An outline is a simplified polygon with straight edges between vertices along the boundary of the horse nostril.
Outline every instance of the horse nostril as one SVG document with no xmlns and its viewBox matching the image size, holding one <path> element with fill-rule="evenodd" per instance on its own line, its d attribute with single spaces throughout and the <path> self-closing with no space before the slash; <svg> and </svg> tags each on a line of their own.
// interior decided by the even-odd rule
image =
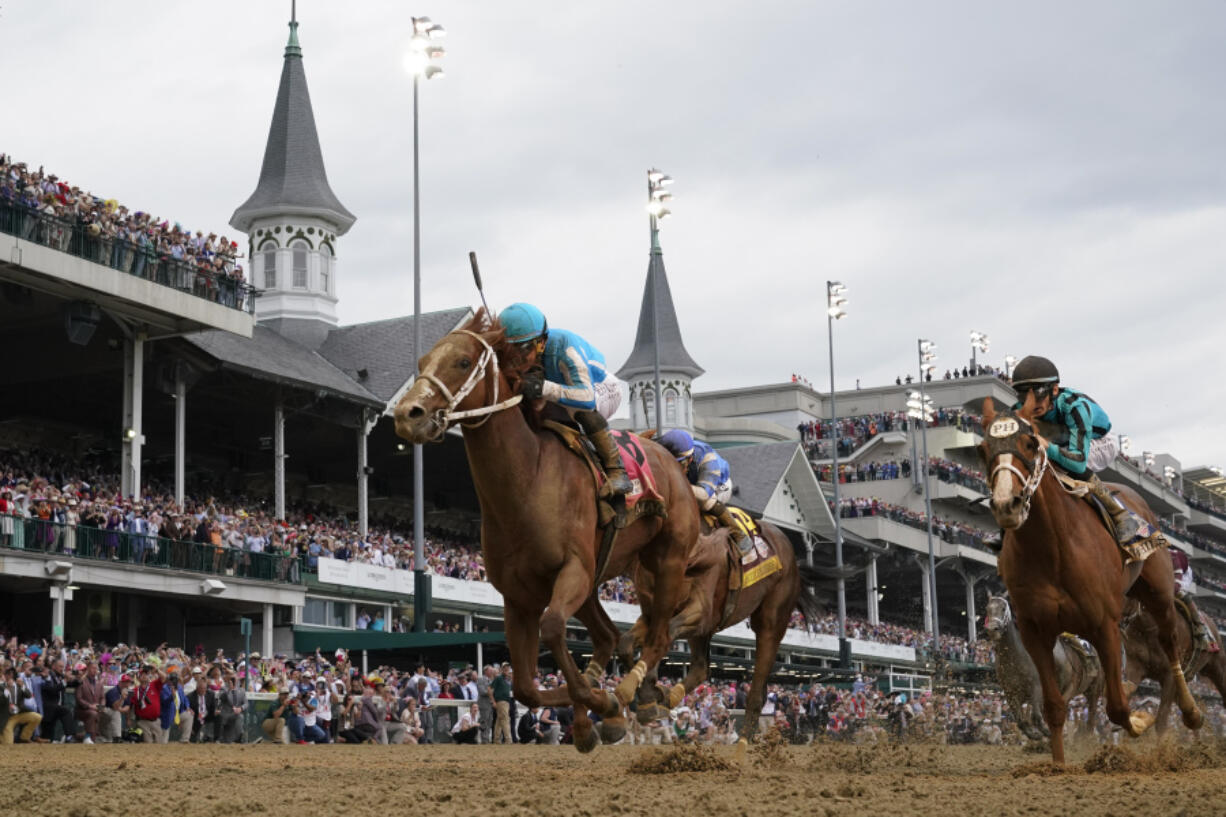
<svg viewBox="0 0 1226 817">
<path fill-rule="evenodd" d="M 412 406 L 407 413 L 407 417 L 413 420 L 417 420 L 421 418 L 425 415 L 425 410 L 420 405 Z"/>
</svg>

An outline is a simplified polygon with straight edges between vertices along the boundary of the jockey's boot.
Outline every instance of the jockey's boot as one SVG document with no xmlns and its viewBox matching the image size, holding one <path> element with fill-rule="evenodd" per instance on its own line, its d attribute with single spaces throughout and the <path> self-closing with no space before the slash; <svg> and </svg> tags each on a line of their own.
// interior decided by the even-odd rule
<svg viewBox="0 0 1226 817">
<path fill-rule="evenodd" d="M 612 494 L 624 496 L 632 491 L 632 486 L 624 467 L 618 447 L 609 434 L 607 420 L 596 411 L 580 411 L 575 413 L 575 418 L 595 448 L 608 480 L 608 487 Z"/>
<path fill-rule="evenodd" d="M 707 511 L 716 517 L 721 525 L 730 531 L 735 545 L 742 556 L 748 555 L 753 550 L 753 543 L 750 537 L 744 532 L 736 521 L 728 507 L 719 501 L 715 501 Z"/>
<path fill-rule="evenodd" d="M 1095 473 L 1090 472 L 1086 482 L 1092 494 L 1100 500 L 1112 518 L 1115 537 L 1120 545 L 1131 544 L 1139 535 L 1139 527 L 1136 515 L 1111 493 Z"/>
</svg>

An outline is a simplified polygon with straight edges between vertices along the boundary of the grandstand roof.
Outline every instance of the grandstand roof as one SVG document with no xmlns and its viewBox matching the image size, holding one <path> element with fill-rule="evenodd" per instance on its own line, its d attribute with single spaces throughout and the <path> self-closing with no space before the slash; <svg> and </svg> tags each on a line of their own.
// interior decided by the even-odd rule
<svg viewBox="0 0 1226 817">
<path fill-rule="evenodd" d="M 634 347 L 629 357 L 617 373 L 618 377 L 624 379 L 654 370 L 655 356 L 655 324 L 658 323 L 660 369 L 664 371 L 683 373 L 694 379 L 705 372 L 691 357 L 684 347 L 660 248 L 656 247 L 651 252 Z"/>
<path fill-rule="evenodd" d="M 327 360 L 350 376 L 356 378 L 370 392 L 387 404 L 410 378 L 415 368 L 414 323 L 412 315 L 340 327 L 331 331 L 319 351 Z M 421 316 L 423 348 L 428 349 L 473 313 L 468 307 L 426 313 Z M 366 376 L 359 379 L 358 372 L 365 370 Z"/>
<path fill-rule="evenodd" d="M 297 22 L 292 20 L 290 39 L 285 52 L 282 72 L 257 190 L 232 215 L 230 225 L 248 233 L 253 221 L 263 216 L 286 215 L 303 215 L 320 217 L 335 224 L 340 235 L 346 233 L 357 218 L 341 204 L 331 189 L 327 179 L 307 85 L 300 48 L 297 41 Z"/>
<path fill-rule="evenodd" d="M 803 528 L 828 540 L 833 540 L 834 524 L 832 515 L 811 467 L 797 441 L 781 442 L 723 448 L 718 451 L 729 463 L 733 483 L 736 487 L 736 495 L 732 503 L 776 523 L 795 528 L 802 526 L 783 517 L 804 518 Z M 781 492 L 781 487 L 786 487 L 788 491 Z"/>
<path fill-rule="evenodd" d="M 320 354 L 284 337 L 268 327 L 257 324 L 250 339 L 222 331 L 215 331 L 185 336 L 185 340 L 228 367 L 260 379 L 284 383 L 314 390 L 323 389 L 336 395 L 383 408 L 387 403 L 373 394 Z"/>
</svg>

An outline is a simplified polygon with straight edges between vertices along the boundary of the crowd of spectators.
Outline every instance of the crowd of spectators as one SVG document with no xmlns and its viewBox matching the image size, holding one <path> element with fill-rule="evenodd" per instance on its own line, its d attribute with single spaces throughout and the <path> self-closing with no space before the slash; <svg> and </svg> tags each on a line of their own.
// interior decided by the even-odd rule
<svg viewBox="0 0 1226 817">
<path fill-rule="evenodd" d="M 1226 558 L 1226 545 L 1207 537 L 1173 525 L 1159 516 L 1159 526 L 1163 531 L 1176 537 L 1201 549 L 1206 550 Z"/>
<path fill-rule="evenodd" d="M 851 463 L 840 463 L 838 472 L 840 484 L 910 478 L 912 467 L 909 457 L 899 460 L 869 461 Z M 944 482 L 962 485 L 985 494 L 989 493 L 987 482 L 981 471 L 944 458 L 930 457 L 928 473 Z M 830 482 L 833 471 L 831 463 L 813 466 L 819 481 Z"/>
<path fill-rule="evenodd" d="M 927 517 L 925 513 L 884 502 L 876 498 L 861 497 L 857 498 L 840 498 L 839 515 L 844 518 L 881 517 L 921 530 L 927 531 Z M 995 553 L 1000 533 L 986 531 L 964 523 L 934 515 L 932 528 L 934 535 L 951 544 L 965 545 Z"/>
<path fill-rule="evenodd" d="M 837 440 L 839 457 L 845 457 L 876 436 L 893 431 L 905 431 L 908 427 L 908 417 L 905 411 L 889 411 L 838 419 L 833 429 L 829 420 L 813 420 L 800 423 L 797 427 L 801 441 L 810 459 L 822 459 L 831 457 L 832 443 Z M 935 411 L 930 427 L 955 427 L 967 432 L 981 430 L 981 421 L 979 416 L 958 408 L 940 408 Z"/>
<path fill-rule="evenodd" d="M 1222 508 L 1191 496 L 1184 497 L 1190 507 L 1207 513 L 1221 520 L 1226 521 L 1226 511 Z"/>
<path fill-rule="evenodd" d="M 251 289 L 244 280 L 238 243 L 223 235 L 192 230 L 144 211 L 133 211 L 115 200 L 92 194 L 39 167 L 36 171 L 0 152 L 0 231 L 131 274 L 239 309 L 250 308 Z"/>
</svg>

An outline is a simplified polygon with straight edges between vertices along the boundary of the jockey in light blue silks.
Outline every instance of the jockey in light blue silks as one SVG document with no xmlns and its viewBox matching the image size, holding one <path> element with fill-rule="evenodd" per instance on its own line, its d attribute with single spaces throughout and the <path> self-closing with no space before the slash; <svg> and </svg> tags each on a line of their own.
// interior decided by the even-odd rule
<svg viewBox="0 0 1226 817">
<path fill-rule="evenodd" d="M 733 487 L 728 463 L 708 444 L 696 440 L 687 432 L 681 429 L 673 429 L 666 432 L 657 441 L 673 454 L 681 466 L 703 511 L 718 518 L 720 524 L 731 531 L 738 550 L 744 555 L 752 551 L 753 543 L 736 522 L 725 503 L 731 499 Z"/>
<path fill-rule="evenodd" d="M 613 493 L 624 495 L 632 490 L 617 446 L 609 435 L 607 419 L 619 408 L 621 398 L 620 383 L 614 375 L 607 371 L 604 356 L 576 333 L 556 328 L 550 330 L 543 312 L 531 304 L 515 303 L 505 308 L 499 315 L 499 321 L 505 331 L 507 341 L 520 347 L 523 358 L 532 367 L 524 376 L 519 389 L 526 399 L 543 399 L 559 404 L 568 410 L 593 444 L 600 458 Z"/>
<path fill-rule="evenodd" d="M 1140 532 L 1136 516 L 1106 488 L 1095 473 L 1110 466 L 1119 452 L 1118 438 L 1110 433 L 1111 423 L 1105 411 L 1087 395 L 1060 386 L 1058 369 L 1050 360 L 1037 356 L 1027 356 L 1014 368 L 1012 384 L 1018 398 L 1015 411 L 1025 403 L 1028 393 L 1033 393 L 1035 400 L 1035 417 L 1061 427 L 1061 437 L 1050 441 L 1046 452 L 1051 462 L 1085 482 L 1111 515 L 1117 541 L 1122 545 L 1131 544 Z"/>
</svg>

